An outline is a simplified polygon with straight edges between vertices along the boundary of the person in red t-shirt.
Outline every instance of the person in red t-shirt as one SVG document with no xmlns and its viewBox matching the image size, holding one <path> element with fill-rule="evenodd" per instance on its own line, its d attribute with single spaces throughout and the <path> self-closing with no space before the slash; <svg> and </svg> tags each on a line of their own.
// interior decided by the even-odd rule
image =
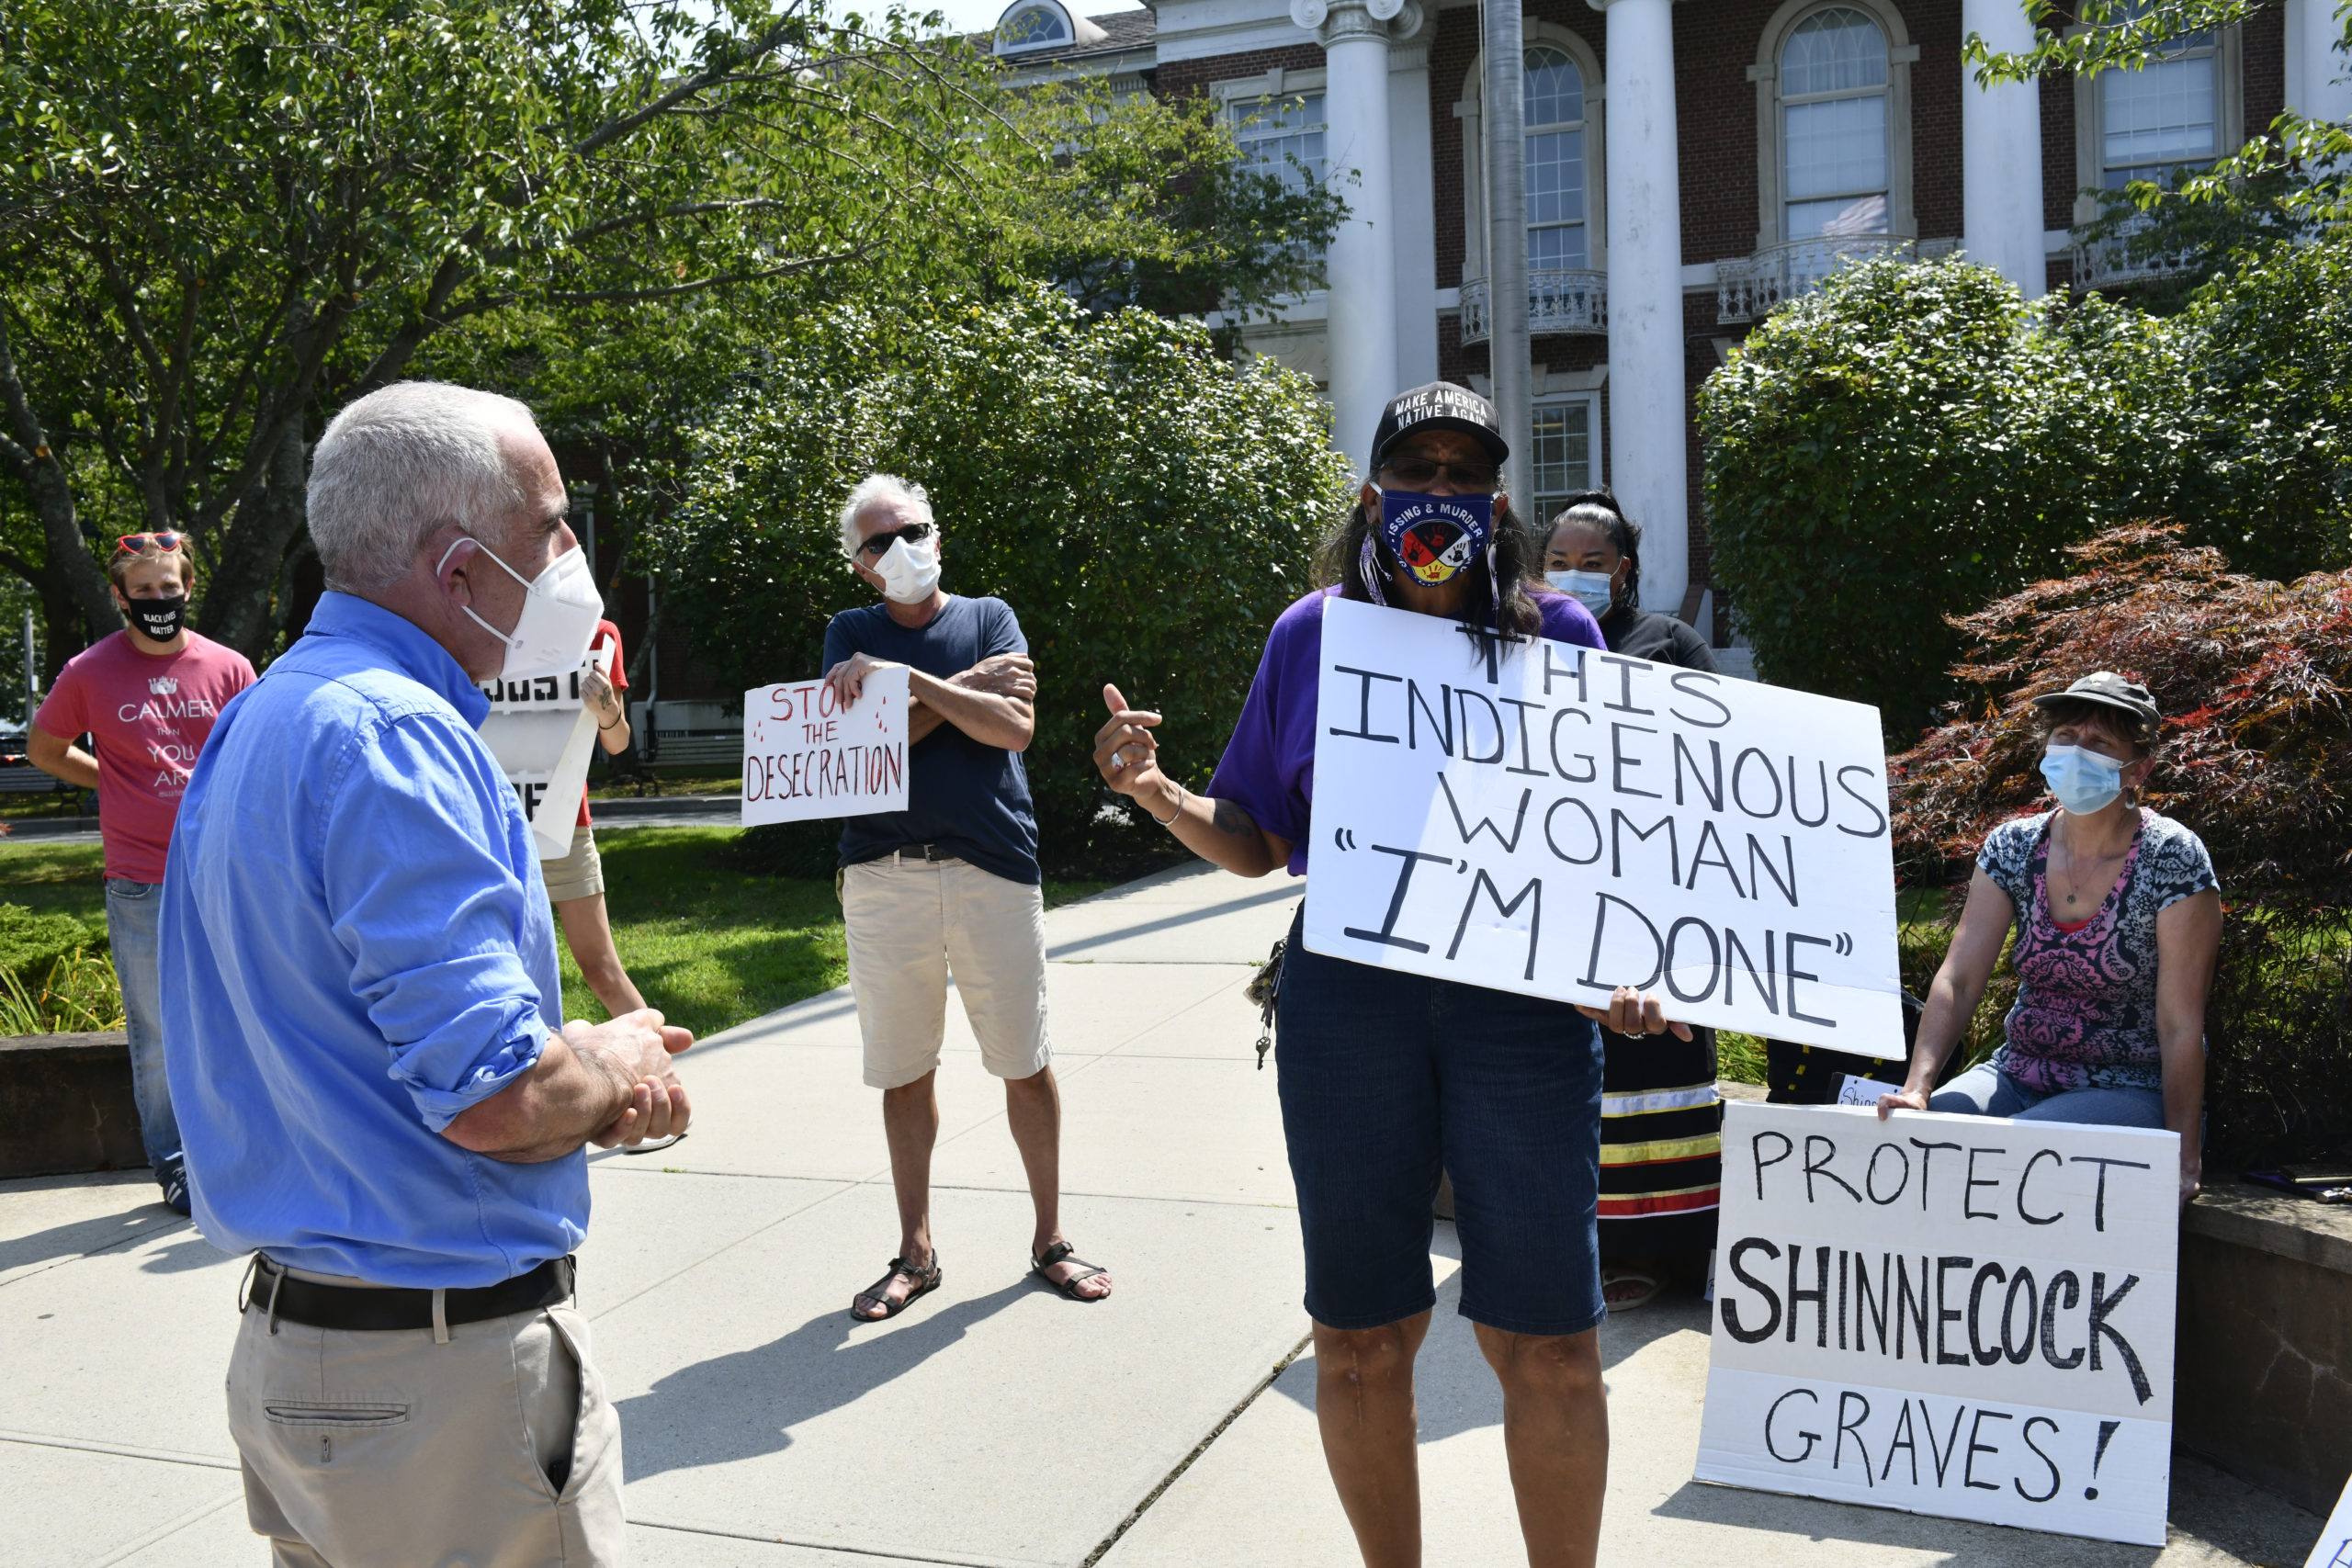
<svg viewBox="0 0 2352 1568">
<path fill-rule="evenodd" d="M 114 600 L 130 624 L 75 656 L 61 670 L 30 729 L 28 754 L 36 767 L 98 795 L 110 947 L 122 994 L 142 1144 L 167 1205 L 182 1214 L 190 1212 L 179 1136 L 165 1078 L 157 943 L 162 884 L 175 814 L 199 752 L 225 705 L 256 680 L 245 657 L 187 629 L 185 622 L 195 577 L 192 560 L 176 532 L 122 535 L 107 568 Z M 92 736 L 96 755 L 74 743 L 85 732 Z"/>
<path fill-rule="evenodd" d="M 586 791 L 583 787 L 571 849 L 562 859 L 541 861 L 542 874 L 570 949 L 587 985 L 614 1018 L 647 1006 L 626 972 L 616 949 L 606 910 L 600 859 L 594 843 Z M 625 705 L 617 694 L 628 686 L 618 630 L 611 620 L 601 620 L 590 646 L 591 657 L 609 649 L 609 678 L 590 669 L 582 681 L 582 703 L 596 717 L 599 743 L 607 753 L 616 754 L 629 746 L 631 735 Z"/>
</svg>

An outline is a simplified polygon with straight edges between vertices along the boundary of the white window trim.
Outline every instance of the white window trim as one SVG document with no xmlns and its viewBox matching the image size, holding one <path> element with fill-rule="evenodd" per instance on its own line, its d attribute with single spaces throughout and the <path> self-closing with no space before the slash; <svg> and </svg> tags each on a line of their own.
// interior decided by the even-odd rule
<svg viewBox="0 0 2352 1568">
<path fill-rule="evenodd" d="M 1589 389 L 1539 391 L 1531 400 L 1529 468 L 1531 485 L 1534 460 L 1532 444 L 1533 423 L 1540 412 L 1550 408 L 1581 406 L 1588 412 L 1589 488 L 1606 488 L 1606 444 L 1602 438 L 1601 393 L 1597 380 L 1606 374 L 1606 367 L 1599 367 L 1597 374 L 1551 375 L 1547 378 L 1555 387 L 1589 379 L 1596 383 Z M 1548 519 L 1537 518 L 1532 525 L 1540 529 Z M 1531 507 L 1541 498 L 1540 494 L 1528 497 Z"/>
<path fill-rule="evenodd" d="M 1283 100 L 1309 94 L 1326 94 L 1328 76 L 1323 68 L 1294 69 L 1275 66 L 1261 75 L 1212 82 L 1205 91 L 1216 102 L 1229 130 L 1237 130 L 1235 121 L 1261 101 L 1270 107 Z M 1318 288 L 1300 296 L 1288 297 L 1293 305 L 1323 301 L 1329 291 Z M 1328 130 L 1329 103 L 1327 95 L 1326 125 Z"/>
<path fill-rule="evenodd" d="M 2110 73 L 2074 80 L 2076 136 L 2076 194 L 2073 220 L 2077 226 L 2097 220 L 2104 210 L 2096 192 L 2104 186 L 2105 175 L 2103 108 L 2105 79 Z M 2219 29 L 2212 47 L 2216 81 L 2216 157 L 2226 157 L 2244 144 L 2243 28 L 2233 26 Z"/>
<path fill-rule="evenodd" d="M 1919 60 L 1920 48 L 1909 39 L 1901 13 L 1884 0 L 1786 0 L 1767 25 L 1760 38 L 1757 62 L 1747 70 L 1757 89 L 1759 221 L 1757 248 L 1760 252 L 1787 238 L 1781 231 L 1782 117 L 1778 77 L 1779 58 L 1796 28 L 1814 14 L 1831 8 L 1860 11 L 1878 25 L 1888 45 L 1888 71 L 1884 94 L 1887 108 L 1888 232 L 1896 238 L 1917 240 L 1918 228 L 1914 211 L 1911 66 Z"/>
<path fill-rule="evenodd" d="M 1001 58 L 1049 50 L 1069 50 L 1083 42 L 1079 27 L 1079 19 L 1061 0 L 1017 0 L 1000 17 L 992 52 Z M 1055 12 L 1061 17 L 1064 37 L 1008 44 L 1001 31 L 1012 13 L 1035 8 Z"/>
<path fill-rule="evenodd" d="M 1566 52 L 1583 76 L 1588 270 L 1607 270 L 1605 183 L 1605 95 L 1600 60 L 1589 43 L 1570 29 L 1530 17 L 1524 22 L 1523 46 L 1529 50 L 1544 44 Z M 1453 114 L 1463 126 L 1464 196 L 1465 235 L 1463 277 L 1487 277 L 1486 190 L 1482 136 L 1484 51 L 1471 61 L 1462 99 L 1453 106 Z"/>
</svg>

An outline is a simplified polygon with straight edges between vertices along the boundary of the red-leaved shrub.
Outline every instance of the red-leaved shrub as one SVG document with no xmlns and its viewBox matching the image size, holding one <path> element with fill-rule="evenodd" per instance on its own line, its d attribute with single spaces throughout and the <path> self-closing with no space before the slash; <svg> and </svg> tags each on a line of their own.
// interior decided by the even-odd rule
<svg viewBox="0 0 2352 1568">
<path fill-rule="evenodd" d="M 2164 758 L 2143 799 L 2204 838 L 2222 882 L 2226 918 L 2208 1019 L 2210 1148 L 2215 1160 L 2250 1168 L 2352 1148 L 2352 573 L 2315 573 L 2286 586 L 2232 573 L 2217 550 L 2182 547 L 2177 526 L 2116 529 L 2073 549 L 2077 575 L 2038 583 L 1955 622 L 1973 651 L 1953 672 L 1979 694 L 1893 762 L 1897 865 L 1912 886 L 1962 884 L 1985 831 L 2007 818 L 2051 806 L 2041 780 L 2030 700 L 2097 670 L 2116 670 L 2146 683 L 2165 715 Z"/>
</svg>

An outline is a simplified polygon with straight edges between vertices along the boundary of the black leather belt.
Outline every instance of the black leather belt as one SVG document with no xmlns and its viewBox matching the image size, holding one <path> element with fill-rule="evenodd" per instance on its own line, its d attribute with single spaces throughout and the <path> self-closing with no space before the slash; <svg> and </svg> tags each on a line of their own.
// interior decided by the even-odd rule
<svg viewBox="0 0 2352 1568">
<path fill-rule="evenodd" d="M 960 858 L 953 850 L 935 844 L 925 843 L 921 845 L 903 845 L 897 852 L 903 856 L 918 856 L 926 862 L 935 863 L 951 861 Z"/>
<path fill-rule="evenodd" d="M 240 1309 L 267 1312 L 275 1319 L 334 1330 L 385 1331 L 435 1327 L 434 1291 L 428 1289 L 345 1287 L 295 1279 L 265 1256 L 256 1254 L 248 1297 Z M 545 1308 L 569 1300 L 575 1292 L 575 1258 L 565 1256 L 493 1286 L 444 1290 L 442 1324 L 452 1325 L 479 1322 Z"/>
</svg>

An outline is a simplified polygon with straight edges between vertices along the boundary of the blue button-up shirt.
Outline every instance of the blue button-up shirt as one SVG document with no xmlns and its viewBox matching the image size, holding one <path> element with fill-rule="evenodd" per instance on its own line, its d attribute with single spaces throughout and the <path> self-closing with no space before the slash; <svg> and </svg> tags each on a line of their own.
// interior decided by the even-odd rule
<svg viewBox="0 0 2352 1568">
<path fill-rule="evenodd" d="M 441 1133 L 457 1115 L 528 1073 L 561 1016 L 551 913 L 529 830 L 509 783 L 476 732 L 488 702 L 447 652 L 408 620 L 354 596 L 327 592 L 302 638 L 223 710 L 188 784 L 171 847 L 161 915 L 161 969 L 169 1082 L 186 1147 L 197 1223 L 218 1247 L 261 1249 L 288 1265 L 396 1286 L 458 1287 L 492 1284 L 575 1249 L 590 1208 L 584 1154 L 539 1164 L 511 1164 L 468 1152 Z"/>
</svg>

